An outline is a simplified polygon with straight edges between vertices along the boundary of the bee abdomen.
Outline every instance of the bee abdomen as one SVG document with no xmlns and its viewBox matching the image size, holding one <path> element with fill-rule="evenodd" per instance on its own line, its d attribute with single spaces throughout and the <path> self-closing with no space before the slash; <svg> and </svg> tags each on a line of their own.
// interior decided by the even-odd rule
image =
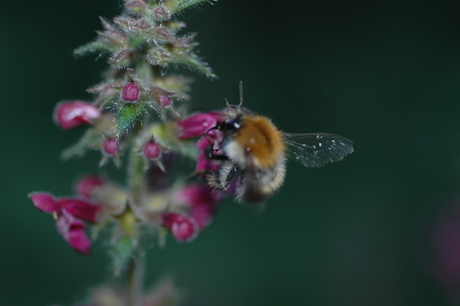
<svg viewBox="0 0 460 306">
<path fill-rule="evenodd" d="M 286 165 L 286 160 L 284 156 L 281 156 L 275 166 L 269 169 L 264 170 L 260 169 L 256 170 L 248 168 L 243 171 L 240 181 L 239 187 L 237 190 L 237 199 L 241 201 L 250 202 L 260 202 L 266 200 L 279 190 L 283 183 L 285 178 L 286 170 L 285 163 Z"/>
</svg>

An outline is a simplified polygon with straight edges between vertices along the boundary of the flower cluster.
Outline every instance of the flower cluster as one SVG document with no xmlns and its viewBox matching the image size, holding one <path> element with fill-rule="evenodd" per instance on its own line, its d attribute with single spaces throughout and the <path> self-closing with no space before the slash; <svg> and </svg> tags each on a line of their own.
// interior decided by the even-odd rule
<svg viewBox="0 0 460 306">
<path fill-rule="evenodd" d="M 109 68 L 101 82 L 86 90 L 95 96 L 91 101 L 73 100 L 61 101 L 56 105 L 53 115 L 54 122 L 64 130 L 86 125 L 86 131 L 78 141 L 63 151 L 62 158 L 67 159 L 83 155 L 89 150 L 100 151 L 100 167 L 111 161 L 118 167 L 125 166 L 128 174 L 126 184 L 119 184 L 99 175 L 88 175 L 80 178 L 75 185 L 75 196 L 57 197 L 47 192 L 33 192 L 29 196 L 36 208 L 53 216 L 59 233 L 69 245 L 81 254 L 90 254 L 92 242 L 103 228 L 110 232 L 109 247 L 115 274 L 125 273 L 136 265 L 139 255 L 144 253 L 142 241 L 154 235 L 161 246 L 169 233 L 179 242 L 190 242 L 209 225 L 217 211 L 219 202 L 222 197 L 205 184 L 200 174 L 207 170 L 215 169 L 215 165 L 204 158 L 203 149 L 223 138 L 220 131 L 209 131 L 222 120 L 222 113 L 212 112 L 189 115 L 183 101 L 188 101 L 191 79 L 182 75 L 170 74 L 171 68 L 182 66 L 200 72 L 211 78 L 216 77 L 209 67 L 195 52 L 195 34 L 179 34 L 185 27 L 184 23 L 176 20 L 175 15 L 183 10 L 207 0 L 123 0 L 123 14 L 110 20 L 101 18 L 102 26 L 95 40 L 76 49 L 75 55 L 94 53 L 108 57 Z M 177 169 L 177 163 L 183 160 L 191 160 L 195 167 Z M 147 295 L 145 305 L 157 305 L 156 297 Z M 142 280 L 130 280 L 129 284 L 141 284 L 136 290 L 142 292 Z M 98 301 L 96 296 L 89 305 L 107 305 Z M 135 295 L 130 294 L 127 304 L 134 305 Z"/>
</svg>

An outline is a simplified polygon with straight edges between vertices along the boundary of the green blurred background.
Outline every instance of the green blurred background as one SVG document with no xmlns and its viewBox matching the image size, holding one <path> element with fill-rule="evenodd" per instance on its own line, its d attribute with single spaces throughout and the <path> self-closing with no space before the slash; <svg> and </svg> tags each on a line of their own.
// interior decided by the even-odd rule
<svg viewBox="0 0 460 306">
<path fill-rule="evenodd" d="M 174 275 L 178 286 L 188 291 L 188 305 L 451 305 L 453 301 L 430 276 L 429 224 L 447 205 L 441 198 L 460 192 L 460 1 L 266 1 L 220 0 L 213 5 L 205 4 L 180 16 L 188 25 L 188 32 L 198 32 L 199 50 L 220 78 L 215 82 L 185 70 L 196 79 L 192 94 L 195 108 L 222 109 L 225 97 L 236 103 L 238 96 L 238 82 L 243 79 L 245 106 L 272 118 L 282 130 L 292 132 L 333 132 L 354 140 L 355 152 L 343 161 L 320 169 L 307 169 L 290 161 L 285 186 L 269 201 L 263 214 L 229 201 L 224 202 L 213 224 L 192 243 L 180 245 L 171 240 L 165 249 L 154 249 L 150 254 L 146 273 L 151 284 L 167 273 Z M 89 287 L 103 282 L 109 275 L 103 241 L 96 244 L 91 257 L 84 257 L 71 250 L 57 233 L 50 216 L 38 212 L 26 196 L 30 191 L 45 190 L 58 195 L 71 195 L 74 177 L 97 168 L 97 154 L 64 163 L 58 157 L 62 149 L 78 139 L 85 128 L 63 132 L 52 123 L 51 116 L 54 105 L 61 99 L 90 98 L 84 89 L 100 81 L 100 72 L 105 66 L 105 58 L 95 62 L 94 56 L 73 60 L 71 50 L 95 37 L 94 30 L 102 29 L 97 16 L 114 17 L 119 13 L 119 2 L 112 0 L 46 1 L 3 1 L 0 13 L 0 126 L 1 133 L 0 186 L 0 305 L 48 305 L 54 303 L 69 305 L 81 299 Z"/>
</svg>

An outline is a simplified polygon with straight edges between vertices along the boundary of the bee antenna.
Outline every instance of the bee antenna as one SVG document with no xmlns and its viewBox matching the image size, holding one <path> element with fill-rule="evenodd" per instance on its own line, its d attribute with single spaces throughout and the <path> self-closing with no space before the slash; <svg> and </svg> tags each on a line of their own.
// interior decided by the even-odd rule
<svg viewBox="0 0 460 306">
<path fill-rule="evenodd" d="M 225 98 L 226 104 L 226 105 L 229 109 L 231 106 L 229 103 L 227 98 Z"/>
<path fill-rule="evenodd" d="M 240 99 L 240 103 L 239 103 L 238 107 L 241 107 L 243 103 L 243 81 L 240 81 L 239 84 Z"/>
</svg>

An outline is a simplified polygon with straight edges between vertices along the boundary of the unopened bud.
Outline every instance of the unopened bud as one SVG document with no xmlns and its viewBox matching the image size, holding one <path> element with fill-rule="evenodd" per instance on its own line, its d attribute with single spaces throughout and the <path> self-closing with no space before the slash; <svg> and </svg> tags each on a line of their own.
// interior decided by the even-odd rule
<svg viewBox="0 0 460 306">
<path fill-rule="evenodd" d="M 115 54 L 110 58 L 109 62 L 112 67 L 117 68 L 125 67 L 126 66 L 131 62 L 132 58 L 132 52 L 129 50 L 124 49 L 126 50 L 121 50 L 121 51 Z"/>
<path fill-rule="evenodd" d="M 143 13 L 145 10 L 147 5 L 146 4 L 144 1 L 136 0 L 132 0 L 134 1 L 129 1 L 125 4 L 125 8 L 129 14 L 135 15 L 139 15 Z"/>
<path fill-rule="evenodd" d="M 140 90 L 139 86 L 135 83 L 131 81 L 123 87 L 122 92 L 122 99 L 126 102 L 137 102 L 140 96 Z"/>
<path fill-rule="evenodd" d="M 159 98 L 159 104 L 163 107 L 169 106 L 171 103 L 171 98 L 167 96 L 160 95 Z"/>
<path fill-rule="evenodd" d="M 108 138 L 104 140 L 103 147 L 103 153 L 109 156 L 112 156 L 117 154 L 118 152 L 118 144 L 115 138 Z"/>
<path fill-rule="evenodd" d="M 148 159 L 156 159 L 160 156 L 161 152 L 161 148 L 160 145 L 152 141 L 150 141 L 144 146 L 143 150 L 144 156 Z"/>
<path fill-rule="evenodd" d="M 96 118 L 100 117 L 101 114 L 97 107 L 89 103 L 81 101 L 68 101 L 66 102 L 62 102 L 57 105 L 54 111 L 53 117 L 56 124 L 58 124 L 61 128 L 65 129 L 69 129 L 82 124 L 92 124 L 92 120 Z"/>
<path fill-rule="evenodd" d="M 180 242 L 184 242 L 193 240 L 196 236 L 198 232 L 198 227 L 194 219 L 188 216 L 177 213 L 168 213 L 163 216 L 163 225 L 171 230 L 172 235 L 176 238 L 176 240 Z"/>
<path fill-rule="evenodd" d="M 169 11 L 166 8 L 166 7 L 159 5 L 160 6 L 156 6 L 153 10 L 153 16 L 155 20 L 159 22 L 169 20 L 171 16 L 170 15 Z"/>
</svg>

